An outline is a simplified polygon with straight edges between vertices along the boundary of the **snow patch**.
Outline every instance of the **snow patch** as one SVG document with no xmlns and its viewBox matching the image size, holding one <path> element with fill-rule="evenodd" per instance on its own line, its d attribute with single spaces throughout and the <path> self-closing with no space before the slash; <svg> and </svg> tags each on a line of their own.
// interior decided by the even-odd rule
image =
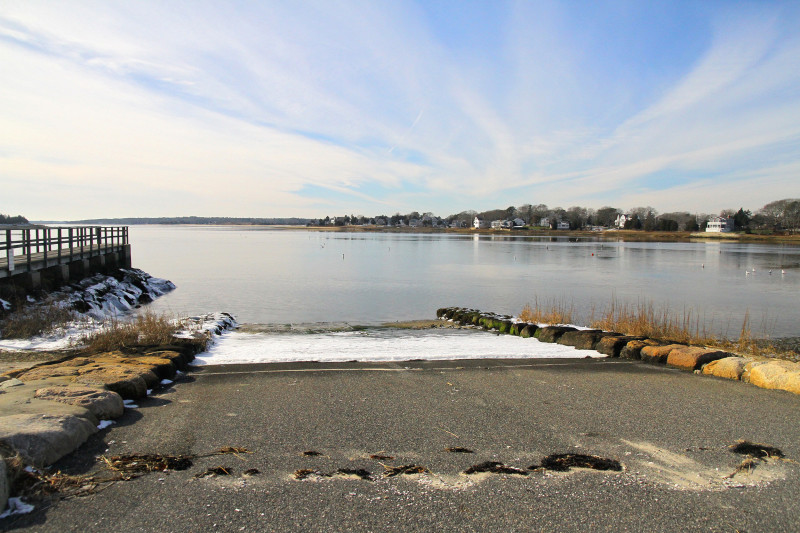
<svg viewBox="0 0 800 533">
<path fill-rule="evenodd" d="M 26 503 L 19 497 L 8 497 L 8 509 L 1 514 L 0 515 L 0 519 L 8 517 L 13 515 L 20 514 L 26 514 L 31 512 L 34 510 L 34 506 Z"/>
<path fill-rule="evenodd" d="M 2 307 L 2 309 L 7 311 L 11 310 L 11 304 L 8 302 L 2 299 L 0 299 L 0 307 Z"/>
<path fill-rule="evenodd" d="M 116 423 L 115 421 L 111 420 L 103 420 L 97 425 L 98 430 L 102 430 Z"/>
<path fill-rule="evenodd" d="M 368 361 L 406 361 L 414 359 L 435 360 L 499 358 L 564 358 L 605 357 L 594 350 L 580 350 L 567 346 L 540 342 L 532 337 L 527 339 L 510 335 L 498 335 L 476 330 L 406 330 L 374 328 L 368 330 L 304 334 L 280 334 L 231 332 L 220 338 L 205 352 L 197 355 L 194 364 L 203 365 L 313 361 L 324 362 Z"/>
</svg>

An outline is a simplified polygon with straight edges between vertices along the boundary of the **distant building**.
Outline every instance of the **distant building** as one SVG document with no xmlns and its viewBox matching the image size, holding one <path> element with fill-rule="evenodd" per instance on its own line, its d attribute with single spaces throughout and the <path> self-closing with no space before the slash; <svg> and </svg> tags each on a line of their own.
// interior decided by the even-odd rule
<svg viewBox="0 0 800 533">
<path fill-rule="evenodd" d="M 512 221 L 513 223 L 513 227 L 516 228 L 520 228 L 525 226 L 525 221 L 520 218 L 516 218 Z"/>
<path fill-rule="evenodd" d="M 503 226 L 503 221 L 501 220 L 496 220 L 491 222 L 491 228 L 494 229 L 501 229 Z"/>
<path fill-rule="evenodd" d="M 490 224 L 483 219 L 483 218 L 476 216 L 474 219 L 473 223 L 473 227 L 476 229 L 484 229 L 490 227 Z"/>
<path fill-rule="evenodd" d="M 628 214 L 619 214 L 616 219 L 614 225 L 618 228 L 620 229 L 624 229 L 626 222 L 632 218 L 632 215 Z"/>
<path fill-rule="evenodd" d="M 562 221 L 558 222 L 557 227 L 556 229 L 561 230 L 568 230 L 570 229 L 570 225 L 568 221 Z"/>
<path fill-rule="evenodd" d="M 732 232 L 734 229 L 734 222 L 733 218 L 729 217 L 714 217 L 708 220 L 706 228 L 706 232 Z"/>
<path fill-rule="evenodd" d="M 541 218 L 539 222 L 539 226 L 544 227 L 550 227 L 550 219 L 547 217 L 543 217 L 545 218 Z"/>
</svg>

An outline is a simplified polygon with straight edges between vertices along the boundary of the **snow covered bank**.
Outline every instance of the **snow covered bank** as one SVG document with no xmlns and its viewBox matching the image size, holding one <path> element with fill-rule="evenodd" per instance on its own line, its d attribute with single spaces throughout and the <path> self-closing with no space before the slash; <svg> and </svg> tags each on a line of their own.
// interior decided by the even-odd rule
<svg viewBox="0 0 800 533">
<path fill-rule="evenodd" d="M 88 333 L 103 327 L 103 322 L 109 319 L 120 320 L 133 316 L 133 310 L 146 304 L 174 289 L 175 285 L 171 281 L 154 277 L 139 269 L 119 269 L 117 276 L 97 275 L 69 285 L 39 300 L 30 299 L 25 311 L 34 312 L 37 306 L 59 306 L 70 310 L 74 313 L 75 319 L 47 334 L 26 339 L 0 339 L 0 350 L 52 351 L 71 348 Z"/>
<path fill-rule="evenodd" d="M 568 346 L 540 342 L 534 338 L 526 339 L 509 335 L 499 335 L 477 330 L 446 330 L 442 329 L 416 330 L 371 328 L 361 331 L 345 331 L 325 333 L 301 334 L 286 333 L 282 334 L 230 332 L 219 338 L 209 350 L 196 356 L 195 364 L 208 365 L 239 363 L 295 362 L 304 361 L 334 362 L 353 361 L 405 361 L 413 359 L 438 360 L 495 358 L 565 358 L 604 357 L 597 352 L 590 350 L 577 350 Z"/>
</svg>

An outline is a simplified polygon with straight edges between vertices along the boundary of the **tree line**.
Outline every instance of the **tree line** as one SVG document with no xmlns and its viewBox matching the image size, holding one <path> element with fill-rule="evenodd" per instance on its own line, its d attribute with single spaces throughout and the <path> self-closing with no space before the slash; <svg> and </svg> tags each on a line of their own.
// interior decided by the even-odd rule
<svg viewBox="0 0 800 533">
<path fill-rule="evenodd" d="M 607 228 L 615 227 L 624 219 L 622 228 L 626 229 L 650 231 L 704 231 L 708 221 L 715 216 L 731 217 L 738 231 L 800 231 L 800 199 L 784 199 L 770 202 L 754 213 L 743 208 L 722 210 L 719 215 L 684 211 L 660 213 L 653 207 L 641 206 L 626 210 L 606 205 L 598 209 L 575 206 L 564 209 L 560 207 L 551 208 L 544 204 L 528 204 L 484 211 L 467 210 L 441 218 L 430 212 L 421 214 L 415 211 L 407 214 L 381 215 L 370 217 L 359 215 L 347 215 L 340 217 L 327 217 L 309 222 L 315 225 L 412 225 L 412 221 L 418 221 L 420 226 L 448 226 L 471 227 L 476 216 L 488 221 L 520 219 L 528 228 L 545 226 L 555 228 L 559 222 L 567 221 L 571 229 L 581 229 L 594 226 Z"/>
<path fill-rule="evenodd" d="M 12 216 L 7 215 L 3 214 L 0 214 L 0 224 L 28 224 L 29 222 L 25 217 L 20 215 Z"/>
</svg>

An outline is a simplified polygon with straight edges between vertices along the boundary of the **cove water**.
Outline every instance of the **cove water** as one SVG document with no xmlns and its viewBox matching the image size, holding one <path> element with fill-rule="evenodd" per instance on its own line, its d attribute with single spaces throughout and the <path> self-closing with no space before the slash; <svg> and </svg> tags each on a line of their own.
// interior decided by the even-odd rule
<svg viewBox="0 0 800 533">
<path fill-rule="evenodd" d="M 437 307 L 459 306 L 515 315 L 526 305 L 557 303 L 573 308 L 576 321 L 583 323 L 614 300 L 631 304 L 652 302 L 657 310 L 667 309 L 682 316 L 687 313 L 715 334 L 736 338 L 747 315 L 754 334 L 776 337 L 800 335 L 800 315 L 797 304 L 800 287 L 800 246 L 727 242 L 647 243 L 552 237 L 342 232 L 235 226 L 158 226 L 130 226 L 133 266 L 175 282 L 177 289 L 148 306 L 152 310 L 180 315 L 225 311 L 233 314 L 241 324 L 280 325 L 346 324 L 373 327 L 356 331 L 300 332 L 254 331 L 226 335 L 204 360 L 208 363 L 246 360 L 245 354 L 264 354 L 252 360 L 349 360 L 477 357 L 484 356 L 511 357 L 545 356 L 546 346 L 530 339 L 504 338 L 476 332 L 392 330 L 376 327 L 388 322 L 435 318 Z M 569 347 L 566 357 L 584 356 Z"/>
</svg>

